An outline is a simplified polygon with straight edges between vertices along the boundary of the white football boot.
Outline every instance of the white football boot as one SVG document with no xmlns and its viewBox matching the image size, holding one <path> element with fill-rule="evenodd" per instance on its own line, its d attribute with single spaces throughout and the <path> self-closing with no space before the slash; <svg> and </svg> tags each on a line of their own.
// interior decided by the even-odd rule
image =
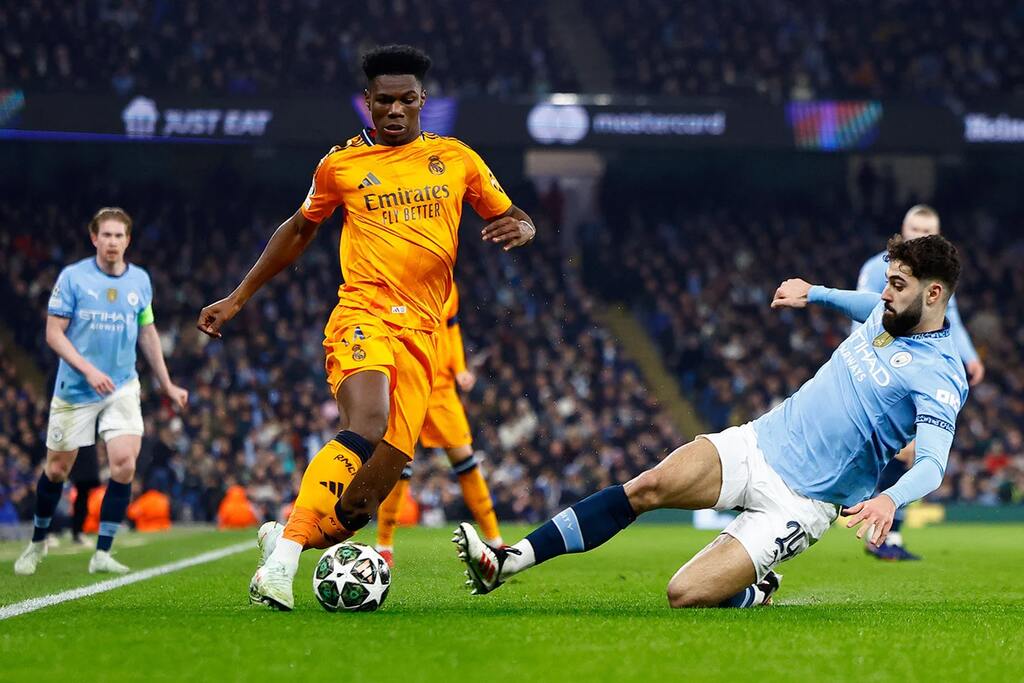
<svg viewBox="0 0 1024 683">
<path fill-rule="evenodd" d="M 34 574 L 39 564 L 47 553 L 47 544 L 45 540 L 38 542 L 30 542 L 26 548 L 16 561 L 14 565 L 14 570 L 15 574 L 25 576 Z"/>
<path fill-rule="evenodd" d="M 92 574 L 101 573 L 127 574 L 131 571 L 129 567 L 115 560 L 108 551 L 103 551 L 97 550 L 90 560 L 88 572 Z"/>
<path fill-rule="evenodd" d="M 458 556 L 466 565 L 467 586 L 472 586 L 472 595 L 482 595 L 492 591 L 504 583 L 500 578 L 502 568 L 509 553 L 518 553 L 519 551 L 507 546 L 500 548 L 492 548 L 481 539 L 473 526 L 467 523 L 462 523 L 455 529 L 452 541 L 458 548 Z"/>
<path fill-rule="evenodd" d="M 293 577 L 289 573 L 283 563 L 275 560 L 267 562 L 256 571 L 249 585 L 249 599 L 251 604 L 263 604 L 282 611 L 290 611 L 294 608 L 293 585 Z"/>
<path fill-rule="evenodd" d="M 285 526 L 275 521 L 264 523 L 259 529 L 257 535 L 257 543 L 260 554 L 257 569 L 262 567 L 273 552 L 276 546 L 278 539 L 282 536 Z"/>
</svg>

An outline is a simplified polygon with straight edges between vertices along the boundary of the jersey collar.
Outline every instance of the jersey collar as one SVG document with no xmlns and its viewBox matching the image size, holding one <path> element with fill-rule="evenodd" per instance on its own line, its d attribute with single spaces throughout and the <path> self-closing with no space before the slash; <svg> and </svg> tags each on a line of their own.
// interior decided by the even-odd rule
<svg viewBox="0 0 1024 683">
<path fill-rule="evenodd" d="M 90 260 L 97 271 L 102 275 L 107 277 L 116 279 L 124 277 L 128 272 L 131 266 L 129 262 L 125 261 L 125 270 L 121 274 L 117 275 L 113 275 L 102 270 L 99 266 L 96 257 L 92 257 Z"/>
<path fill-rule="evenodd" d="M 360 136 L 365 143 L 369 146 L 377 146 L 376 139 L 377 133 L 375 129 L 370 127 L 364 127 L 361 131 Z M 421 140 L 425 140 L 425 131 L 421 130 L 421 134 L 417 137 Z M 416 141 L 414 140 L 407 144 L 411 144 Z"/>
<path fill-rule="evenodd" d="M 924 340 L 931 339 L 946 338 L 950 336 L 950 323 L 948 318 L 944 318 L 944 323 L 942 329 L 938 330 L 911 335 L 907 338 L 914 340 Z"/>
</svg>

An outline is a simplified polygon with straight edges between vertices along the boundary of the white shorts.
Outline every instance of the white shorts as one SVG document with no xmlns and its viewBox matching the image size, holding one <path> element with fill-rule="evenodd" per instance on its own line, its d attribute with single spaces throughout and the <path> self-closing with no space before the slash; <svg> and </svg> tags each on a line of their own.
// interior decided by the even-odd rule
<svg viewBox="0 0 1024 683">
<path fill-rule="evenodd" d="M 723 532 L 737 539 L 752 558 L 758 582 L 776 565 L 797 555 L 819 540 L 838 516 L 840 507 L 834 504 L 808 498 L 792 490 L 768 463 L 757 443 L 756 431 L 750 423 L 737 427 L 731 427 L 720 433 L 701 436 L 716 446 L 722 466 L 722 489 L 715 510 L 737 510 L 742 513 L 730 523 Z"/>
<path fill-rule="evenodd" d="M 83 404 L 72 404 L 56 396 L 52 397 L 47 434 L 47 448 L 54 451 L 69 451 L 94 444 L 97 430 L 104 442 L 123 435 L 143 435 L 144 429 L 141 408 L 139 379 L 135 378 L 101 400 Z"/>
</svg>

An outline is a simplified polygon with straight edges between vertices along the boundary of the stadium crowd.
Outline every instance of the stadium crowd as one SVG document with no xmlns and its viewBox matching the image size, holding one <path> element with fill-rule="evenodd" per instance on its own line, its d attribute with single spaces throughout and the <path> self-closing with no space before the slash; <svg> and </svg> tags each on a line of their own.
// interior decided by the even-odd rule
<svg viewBox="0 0 1024 683">
<path fill-rule="evenodd" d="M 810 3 L 782 0 L 753 3 L 706 0 L 684 3 L 667 0 L 632 0 L 602 3 L 605 11 L 594 12 L 600 33 L 616 67 L 616 91 L 681 95 L 759 94 L 777 100 L 850 96 L 869 97 L 922 97 L 935 100 L 1021 92 L 1024 88 L 1024 7 L 1014 0 L 954 1 L 947 0 L 855 2 L 840 0 Z"/>
<path fill-rule="evenodd" d="M 280 517 L 295 494 L 306 463 L 337 430 L 337 409 L 324 384 L 322 328 L 335 301 L 339 278 L 336 220 L 324 230 L 295 268 L 279 275 L 233 321 L 222 340 L 210 340 L 193 329 L 199 309 L 230 290 L 260 251 L 274 227 L 275 211 L 254 198 L 186 202 L 153 188 L 130 194 L 145 199 L 130 208 L 136 219 L 128 260 L 144 266 L 153 278 L 156 318 L 172 378 L 191 391 L 189 411 L 176 415 L 156 391 L 144 391 L 145 435 L 138 476 L 145 486 L 169 492 L 177 520 L 212 521 L 229 486 L 243 484 L 259 518 Z M 480 379 L 467 401 L 469 417 L 500 518 L 539 521 L 595 489 L 628 478 L 658 460 L 681 440 L 648 393 L 620 347 L 590 315 L 594 304 L 572 264 L 561 254 L 555 236 L 542 230 L 537 244 L 513 257 L 464 236 L 458 269 L 468 360 Z M 57 360 L 42 340 L 46 301 L 60 267 L 92 253 L 83 224 L 96 209 L 72 197 L 58 207 L 23 202 L 0 206 L 4 230 L 0 232 L 0 286 L 20 327 L 19 337 L 41 368 L 51 369 Z M 6 360 L 0 412 L 5 442 L 0 459 L 0 516 L 31 518 L 30 491 L 43 455 L 48 396 L 16 381 Z M 465 517 L 460 491 L 442 455 L 422 453 L 415 463 L 413 489 L 425 520 Z M 141 376 L 150 376 L 140 359 Z"/>
<path fill-rule="evenodd" d="M 741 211 L 732 209 L 631 211 L 620 241 L 612 242 L 609 231 L 598 231 L 606 241 L 589 249 L 588 278 L 607 298 L 627 301 L 663 350 L 666 363 L 712 432 L 754 418 L 769 410 L 807 381 L 849 332 L 849 320 L 816 306 L 803 311 L 773 311 L 768 305 L 779 282 L 793 276 L 832 286 L 854 288 L 862 263 L 883 249 L 888 236 L 898 231 L 902 209 L 879 206 L 877 211 L 851 212 L 837 218 L 836 211 L 794 210 Z M 957 295 L 961 312 L 988 370 L 984 383 L 972 389 L 961 415 L 944 482 L 932 500 L 973 502 L 988 505 L 1024 503 L 1024 442 L 1020 425 L 1024 423 L 1024 368 L 1021 343 L 1024 338 L 1024 308 L 1017 294 L 1024 285 L 1020 266 L 1024 244 L 1018 237 L 1006 243 L 1009 230 L 989 214 L 974 214 L 942 216 L 950 237 L 959 243 L 965 267 Z"/>
<path fill-rule="evenodd" d="M 574 91 L 580 87 L 565 53 L 580 47 L 555 45 L 543 3 L 477 0 L 416 3 L 400 0 L 363 4 L 310 0 L 237 4 L 150 0 L 54 3 L 34 0 L 1 7 L 0 87 L 127 93 L 163 88 L 189 92 L 247 94 L 363 87 L 357 66 L 360 50 L 379 41 L 429 45 L 437 67 L 426 85 L 431 93 L 509 95 Z M 837 97 L 922 97 L 936 101 L 1023 92 L 1024 83 L 1024 7 L 1015 0 L 948 0 L 802 3 L 791 0 L 745 3 L 737 1 L 600 0 L 587 3 L 587 13 L 610 59 L 615 92 L 670 95 L 759 95 L 777 100 Z"/>
<path fill-rule="evenodd" d="M 572 90 L 577 86 L 562 60 L 555 58 L 542 4 L 454 0 L 420 3 L 397 0 L 369 3 L 317 1 L 236 3 L 156 0 L 51 3 L 39 0 L 0 7 L 0 25 L 6 27 L 0 45 L 0 86 L 53 90 L 128 93 L 159 90 L 198 93 L 234 94 L 361 89 L 365 80 L 359 71 L 359 55 L 373 45 L 391 43 L 430 45 L 435 67 L 425 86 L 432 94 L 481 93 L 503 95 Z"/>
</svg>

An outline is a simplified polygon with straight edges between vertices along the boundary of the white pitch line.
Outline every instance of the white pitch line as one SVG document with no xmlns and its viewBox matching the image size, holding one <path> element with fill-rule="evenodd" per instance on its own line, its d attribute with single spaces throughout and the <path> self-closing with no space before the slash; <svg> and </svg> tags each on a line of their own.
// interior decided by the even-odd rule
<svg viewBox="0 0 1024 683">
<path fill-rule="evenodd" d="M 116 578 L 94 584 L 49 595 L 30 599 L 9 605 L 0 607 L 0 620 L 18 616 L 47 607 L 91 596 L 201 564 L 215 561 L 254 548 L 252 541 L 233 545 L 167 564 L 135 572 Z"/>
</svg>

